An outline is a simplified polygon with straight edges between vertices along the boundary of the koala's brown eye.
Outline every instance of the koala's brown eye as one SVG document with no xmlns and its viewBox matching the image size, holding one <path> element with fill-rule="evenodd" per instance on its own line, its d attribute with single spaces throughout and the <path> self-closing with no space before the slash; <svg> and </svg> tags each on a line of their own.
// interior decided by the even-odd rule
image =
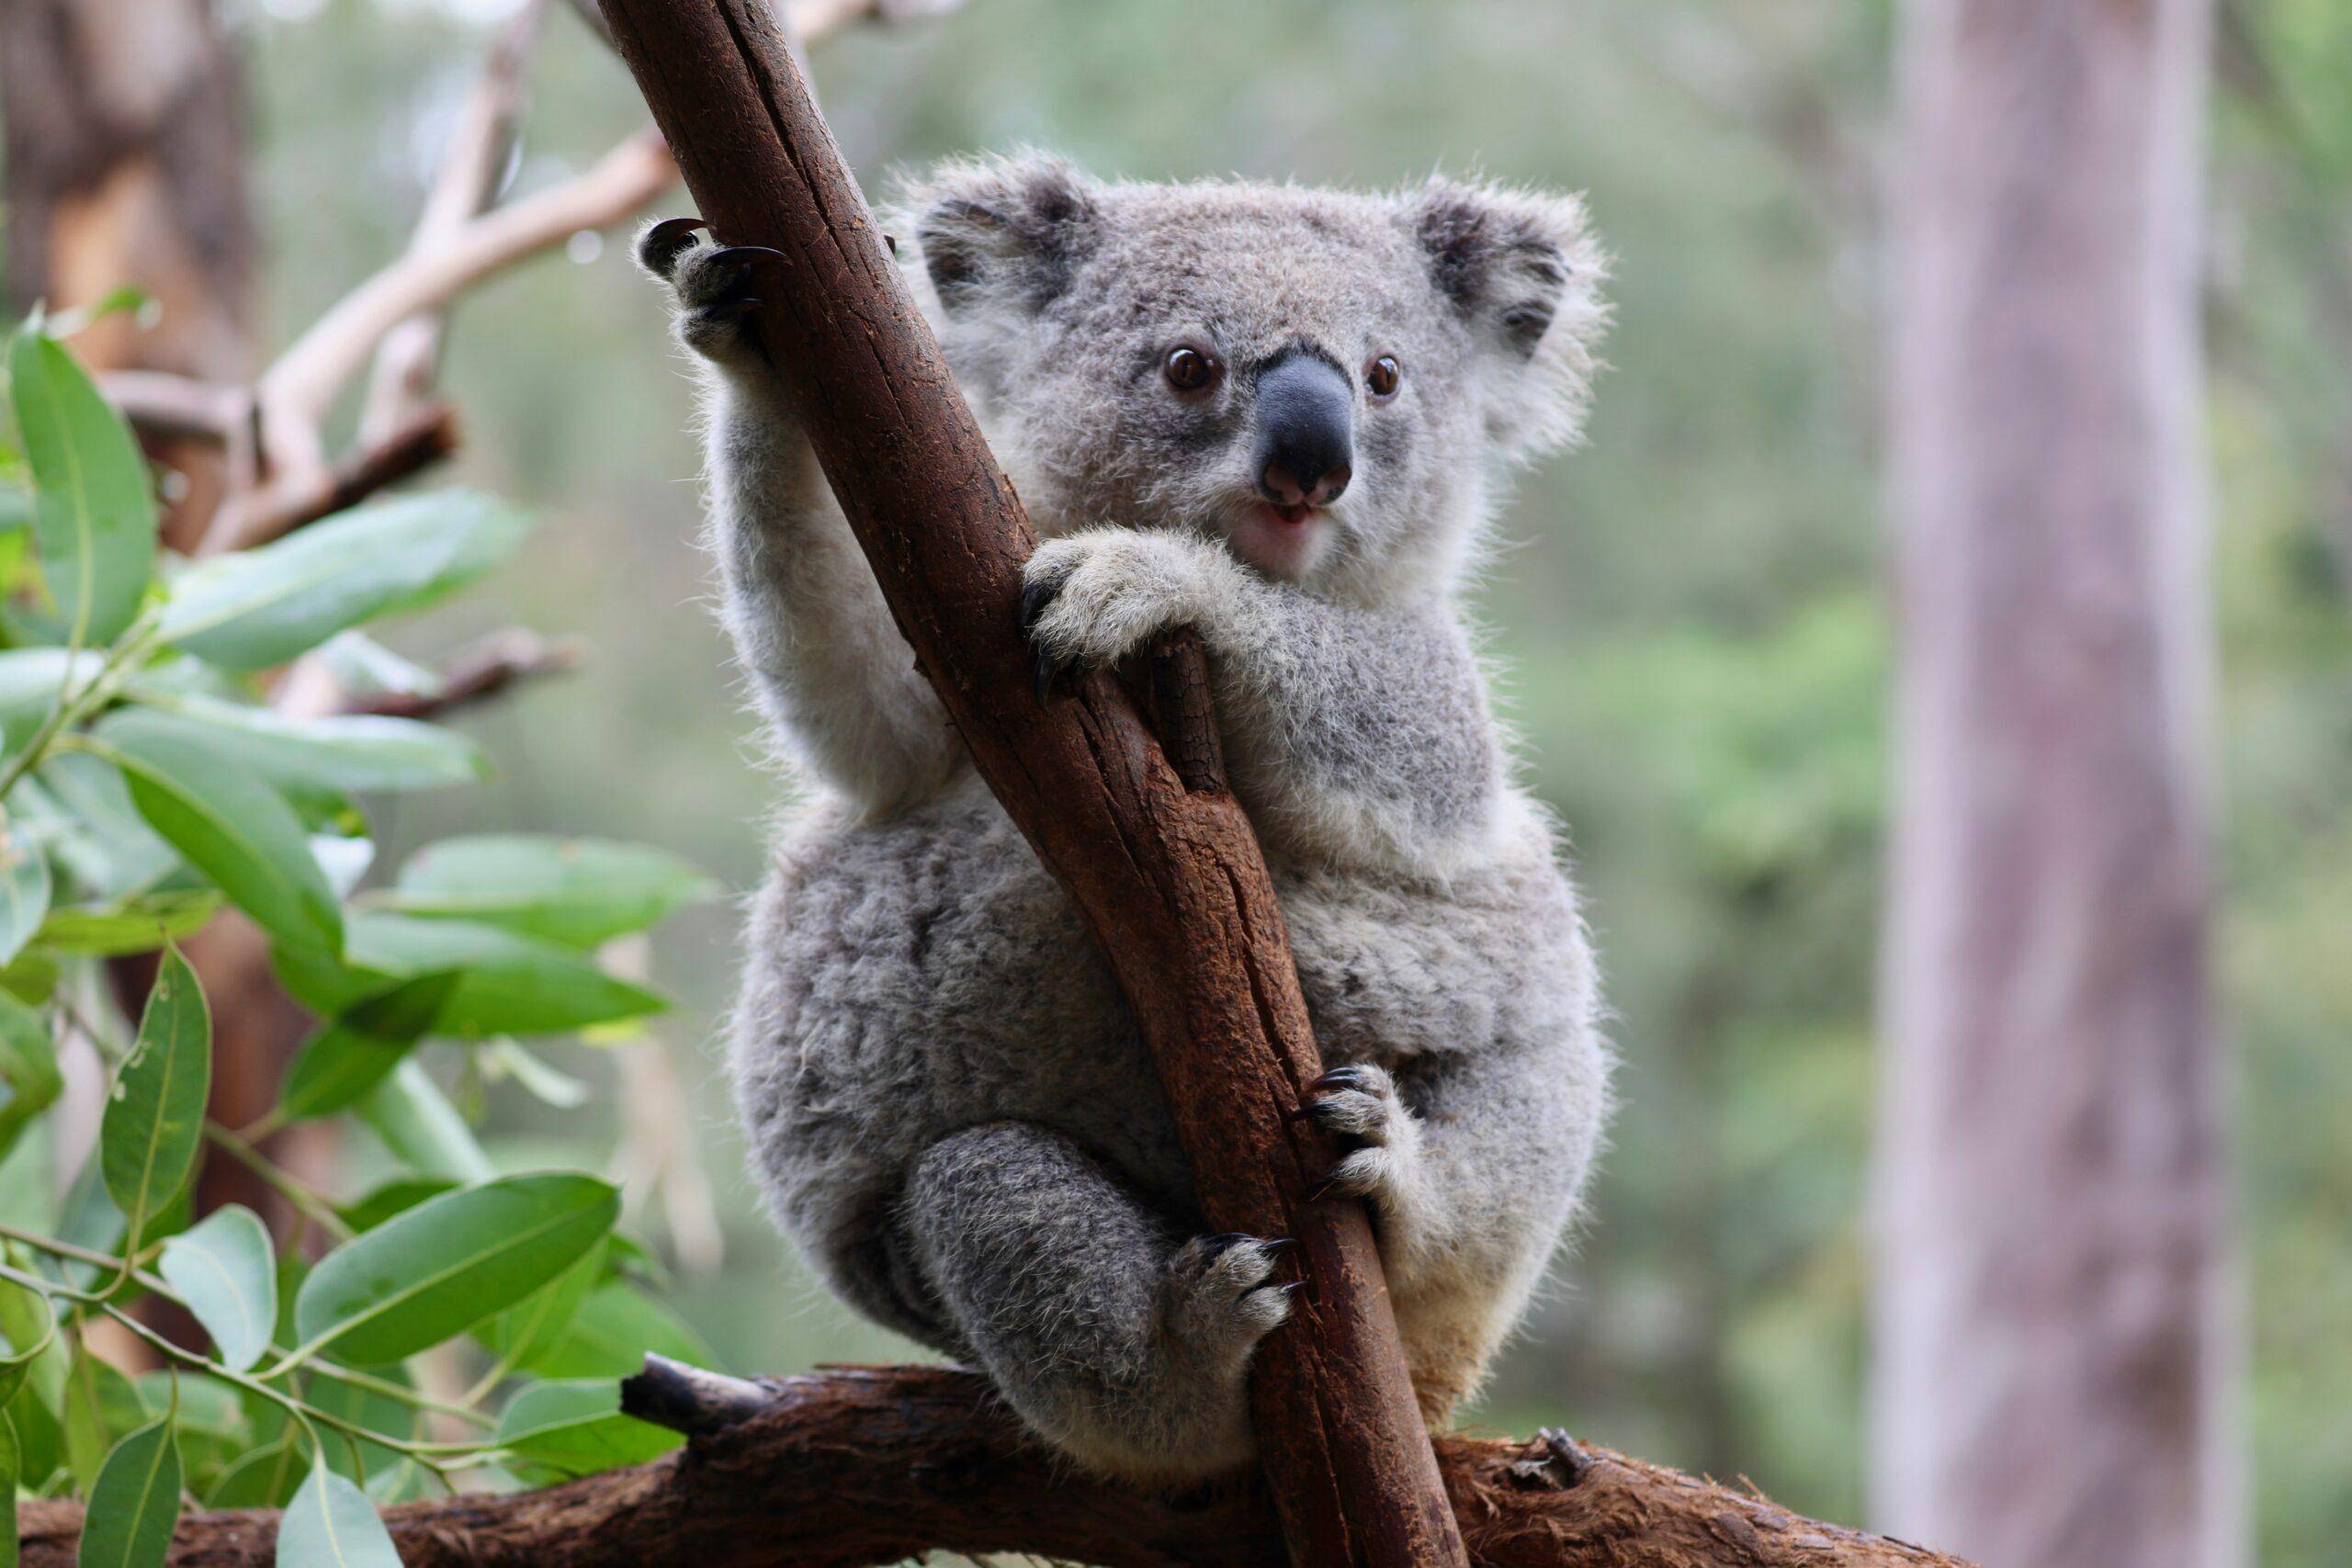
<svg viewBox="0 0 2352 1568">
<path fill-rule="evenodd" d="M 1381 355 L 1373 360 L 1366 369 L 1366 385 L 1374 401 L 1385 401 L 1395 396 L 1400 384 L 1401 369 L 1396 359 L 1390 355 Z"/>
<path fill-rule="evenodd" d="M 1190 392 L 1204 389 L 1214 382 L 1220 369 L 1216 360 L 1204 351 L 1190 345 L 1180 345 L 1170 350 L 1164 360 L 1163 370 L 1169 383 L 1179 391 Z"/>
</svg>

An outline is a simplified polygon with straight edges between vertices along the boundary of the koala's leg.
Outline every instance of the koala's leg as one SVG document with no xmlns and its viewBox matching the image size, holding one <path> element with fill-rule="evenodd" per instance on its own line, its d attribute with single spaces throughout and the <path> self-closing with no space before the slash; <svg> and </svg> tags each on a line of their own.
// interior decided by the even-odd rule
<svg viewBox="0 0 2352 1568">
<path fill-rule="evenodd" d="M 1310 1112 L 1350 1148 L 1325 1179 L 1329 1190 L 1362 1196 L 1371 1202 L 1386 1276 L 1425 1411 L 1437 1421 L 1476 1385 L 1493 1351 L 1517 1317 L 1556 1247 L 1584 1183 L 1606 1111 L 1607 1091 L 1600 1053 L 1582 1040 L 1415 1057 L 1394 1076 L 1370 1064 L 1337 1068 L 1317 1084 Z"/>
<path fill-rule="evenodd" d="M 1244 1392 L 1248 1361 L 1260 1338 L 1289 1315 L 1289 1287 L 1269 1282 L 1279 1244 L 1233 1235 L 1185 1240 L 1099 1163 L 1057 1132 L 1023 1122 L 998 1122 L 970 1129 L 935 1144 L 916 1165 L 902 1205 L 901 1223 L 916 1258 L 951 1322 L 1010 1403 L 1034 1429 L 1087 1466 L 1161 1482 L 1194 1479 L 1242 1464 L 1252 1453 Z"/>
<path fill-rule="evenodd" d="M 748 321 L 760 303 L 751 293 L 756 249 L 715 247 L 698 241 L 685 220 L 649 227 L 639 242 L 639 264 L 674 294 L 676 337 L 702 363 L 707 391 L 706 471 L 712 546 L 723 575 L 725 620 L 763 710 L 788 750 L 832 785 L 870 809 L 885 810 L 934 795 L 963 768 L 966 755 L 902 638 Z"/>
</svg>

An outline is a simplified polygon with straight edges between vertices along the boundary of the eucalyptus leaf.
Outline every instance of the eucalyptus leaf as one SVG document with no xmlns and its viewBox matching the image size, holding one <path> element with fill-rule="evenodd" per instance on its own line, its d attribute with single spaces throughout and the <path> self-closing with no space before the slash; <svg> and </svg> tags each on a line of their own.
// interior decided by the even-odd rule
<svg viewBox="0 0 2352 1568">
<path fill-rule="evenodd" d="M 336 1213 L 356 1232 L 367 1231 L 424 1201 L 466 1183 L 443 1176 L 399 1177 L 379 1184 L 350 1203 L 339 1206 Z"/>
<path fill-rule="evenodd" d="M 55 829 L 47 840 L 59 863 L 91 895 L 103 898 L 119 898 L 149 889 L 181 863 L 177 852 L 150 828 L 134 805 L 125 777 L 116 767 L 96 756 L 76 752 L 51 758 L 12 793 L 7 805 L 13 809 L 36 811 Z"/>
<path fill-rule="evenodd" d="M 93 956 L 113 956 L 152 951 L 194 934 L 207 923 L 223 902 L 218 891 L 205 889 L 153 894 L 106 905 L 52 908 L 35 934 L 36 944 L 57 952 Z"/>
<path fill-rule="evenodd" d="M 66 1462 L 85 1494 L 92 1493 L 117 1438 L 145 1424 L 150 1416 L 130 1380 L 109 1363 L 93 1355 L 85 1344 L 74 1351 L 63 1392 L 62 1417 Z"/>
<path fill-rule="evenodd" d="M 251 1210 L 232 1203 L 217 1211 L 188 1230 L 164 1243 L 158 1270 L 211 1337 L 219 1359 L 233 1372 L 249 1370 L 268 1348 L 277 1319 L 277 1280 L 275 1252 L 266 1228 Z"/>
<path fill-rule="evenodd" d="M 104 668 L 105 656 L 94 650 L 34 646 L 0 651 L 0 743 L 11 753 L 29 740 L 34 731 L 59 705 L 67 694 L 85 686 Z"/>
<path fill-rule="evenodd" d="M 301 824 L 286 802 L 245 765 L 193 742 L 152 714 L 126 710 L 109 716 L 96 731 L 117 756 L 135 806 L 152 827 L 265 930 L 288 946 L 331 953 L 341 949 L 342 909 L 310 847 Z"/>
<path fill-rule="evenodd" d="M 165 1561 L 180 1505 L 183 1470 L 169 1419 L 157 1419 L 127 1435 L 112 1448 L 90 1489 L 77 1562 L 81 1568 L 159 1568 Z"/>
<path fill-rule="evenodd" d="M 401 1568 L 401 1560 L 373 1503 L 357 1485 L 319 1462 L 295 1494 L 281 1517 L 275 1555 L 276 1568 Z"/>
<path fill-rule="evenodd" d="M 579 1474 L 644 1462 L 682 1445 L 682 1436 L 620 1413 L 618 1382 L 609 1378 L 542 1382 L 521 1390 L 501 1414 L 495 1435 L 500 1444 L 527 1458 Z"/>
<path fill-rule="evenodd" d="M 356 1004 L 308 1042 L 288 1066 L 281 1093 L 280 1111 L 288 1121 L 307 1120 L 342 1111 L 367 1095 L 400 1066 L 405 1056 L 444 1011 L 459 978 L 450 972 L 425 975 Z"/>
<path fill-rule="evenodd" d="M 641 845 L 528 835 L 486 835 L 445 839 L 418 852 L 404 864 L 393 889 L 379 897 L 382 906 L 408 915 L 469 920 L 578 947 L 593 947 L 611 938 L 650 927 L 683 905 L 714 897 L 718 886 L 693 865 L 667 852 Z"/>
<path fill-rule="evenodd" d="M 20 1551 L 17 1512 L 17 1495 L 24 1478 L 22 1457 L 15 1428 L 4 1409 L 0 1409 L 0 1568 L 17 1568 Z"/>
<path fill-rule="evenodd" d="M 585 1175 L 556 1172 L 507 1178 L 447 1193 L 345 1243 L 319 1262 L 302 1286 L 297 1303 L 297 1334 L 303 1345 L 330 1349 L 341 1359 L 368 1366 L 398 1359 L 451 1337 L 517 1302 L 582 1257 L 608 1233 L 618 1215 L 618 1194 L 610 1185 Z"/>
<path fill-rule="evenodd" d="M 254 1450 L 224 1469 L 205 1495 L 206 1506 L 216 1508 L 283 1507 L 296 1492 L 303 1472 L 298 1451 L 289 1441 L 281 1438 Z"/>
<path fill-rule="evenodd" d="M 420 1175 L 469 1183 L 488 1180 L 494 1171 L 491 1162 L 459 1112 L 413 1059 L 408 1059 L 354 1108 L 355 1113 L 402 1163 Z"/>
<path fill-rule="evenodd" d="M 184 1184 L 175 1197 L 144 1221 L 135 1240 L 128 1236 L 126 1217 L 108 1192 L 102 1172 L 103 1158 L 94 1154 L 83 1166 L 67 1190 L 54 1231 L 55 1237 L 86 1250 L 110 1254 L 137 1253 L 186 1227 L 191 1213 L 193 1185 Z M 43 1263 L 42 1269 L 74 1288 L 88 1289 L 102 1283 L 115 1285 L 118 1272 L 85 1262 L 53 1260 Z M 134 1281 L 119 1281 L 118 1293 L 128 1294 L 139 1290 Z"/>
<path fill-rule="evenodd" d="M 477 743 L 453 731 L 405 718 L 365 715 L 297 718 L 257 705 L 142 687 L 130 694 L 192 742 L 236 757 L 276 786 L 296 790 L 401 791 L 439 787 L 479 781 L 489 772 L 486 756 Z"/>
<path fill-rule="evenodd" d="M 67 350 L 38 330 L 20 332 L 8 353 L 12 399 L 34 485 L 33 534 L 42 572 L 61 620 L 60 639 L 80 649 L 111 643 L 135 618 L 153 571 L 157 522 L 146 467 L 127 427 Z"/>
<path fill-rule="evenodd" d="M 419 607 L 466 583 L 512 552 L 528 527 L 521 514 L 489 498 L 452 490 L 381 502 L 320 522 L 268 546 L 212 558 L 175 581 L 160 626 L 163 638 L 222 668 L 250 671 L 284 663 L 343 631 L 383 615 Z"/>
<path fill-rule="evenodd" d="M 6 1154 L 29 1122 L 54 1102 L 62 1089 L 62 1080 L 55 1055 L 52 1032 L 45 1019 L 5 990 L 0 990 L 0 1156 Z"/>
<path fill-rule="evenodd" d="M 64 1439 L 55 1404 L 45 1404 L 30 1382 L 0 1412 L 0 1416 L 14 1430 L 20 1464 L 22 1484 L 28 1489 L 43 1488 L 60 1471 L 64 1462 Z"/>
<path fill-rule="evenodd" d="M 48 859 L 21 829 L 12 829 L 0 838 L 0 966 L 13 961 L 33 937 L 48 914 L 52 894 L 52 877 Z"/>
<path fill-rule="evenodd" d="M 356 631 L 347 631 L 328 640 L 318 652 L 338 682 L 347 690 L 367 693 L 385 692 L 403 695 L 435 695 L 445 690 L 447 682 L 438 672 L 400 654 Z"/>
<path fill-rule="evenodd" d="M 316 1010 L 335 1015 L 405 979 L 447 971 L 458 975 L 458 982 L 428 1032 L 468 1039 L 562 1032 L 641 1017 L 665 1010 L 669 1001 L 658 993 L 608 974 L 580 950 L 493 926 L 456 919 L 429 919 L 362 908 L 349 918 L 344 956 L 340 964 L 300 953 L 281 955 L 278 972 L 297 997 Z"/>
<path fill-rule="evenodd" d="M 523 1369 L 551 1378 L 620 1377 L 639 1371 L 646 1354 L 656 1353 L 693 1365 L 712 1365 L 713 1350 L 669 1308 L 625 1280 L 609 1280 L 596 1287 L 577 1313 L 568 1332 L 554 1345 L 520 1363 Z"/>
<path fill-rule="evenodd" d="M 9 1280 L 0 1280 L 0 1295 L 6 1295 L 9 1311 L 6 1320 L 6 1352 L 0 1355 L 0 1407 L 6 1407 L 32 1382 L 35 1367 L 58 1342 L 55 1310 L 46 1295 Z"/>
<path fill-rule="evenodd" d="M 107 1191 L 135 1231 L 148 1215 L 161 1212 L 186 1184 L 200 1146 L 211 1070 L 209 1021 L 204 995 L 194 970 L 175 949 L 164 953 L 146 1005 L 131 1055 L 120 1071 L 100 1123 L 99 1159 Z"/>
<path fill-rule="evenodd" d="M 474 1335 L 511 1370 L 529 1370 L 536 1360 L 552 1352 L 569 1334 L 579 1313 L 604 1275 L 606 1264 L 605 1248 L 601 1245 L 516 1305 L 477 1327 Z"/>
</svg>

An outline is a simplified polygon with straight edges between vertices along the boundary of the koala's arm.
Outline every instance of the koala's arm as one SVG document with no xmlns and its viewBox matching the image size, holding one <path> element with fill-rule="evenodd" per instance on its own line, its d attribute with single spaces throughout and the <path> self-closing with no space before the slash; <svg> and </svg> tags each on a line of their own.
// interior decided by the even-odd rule
<svg viewBox="0 0 2352 1568">
<path fill-rule="evenodd" d="M 1474 841 L 1490 822 L 1503 774 L 1499 740 L 1487 705 L 1483 681 L 1464 632 L 1439 610 L 1374 610 L 1337 604 L 1254 574 L 1216 543 L 1173 532 L 1105 527 L 1045 544 L 1027 568 L 1034 600 L 1044 604 L 1031 628 L 1043 658 L 1093 666 L 1111 664 L 1177 626 L 1194 626 L 1206 643 L 1234 784 L 1263 832 L 1342 860 L 1421 870 L 1442 869 L 1449 848 Z"/>
<path fill-rule="evenodd" d="M 722 578 L 724 619 L 763 710 L 786 750 L 827 783 L 869 810 L 885 811 L 934 795 L 966 766 L 966 754 L 899 632 L 772 368 L 744 324 L 746 268 L 719 248 L 666 240 L 659 225 L 639 243 L 639 261 L 676 294 L 678 340 L 700 360 L 706 389 L 706 475 L 710 541 Z"/>
</svg>

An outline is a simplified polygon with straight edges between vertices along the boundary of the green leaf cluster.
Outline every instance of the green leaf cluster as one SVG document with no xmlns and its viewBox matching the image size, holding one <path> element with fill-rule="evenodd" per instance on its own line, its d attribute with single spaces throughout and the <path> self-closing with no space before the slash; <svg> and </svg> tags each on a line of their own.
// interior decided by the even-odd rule
<svg viewBox="0 0 2352 1568">
<path fill-rule="evenodd" d="M 580 1171 L 499 1169 L 429 1064 L 487 1071 L 560 1102 L 580 1086 L 519 1043 L 548 1035 L 608 1045 L 665 998 L 607 965 L 601 950 L 713 892 L 707 878 L 670 855 L 638 846 L 524 834 L 449 838 L 379 872 L 367 822 L 370 797 L 479 780 L 487 763 L 473 741 L 439 725 L 282 704 L 280 669 L 301 660 L 336 687 L 378 681 L 429 691 L 432 677 L 368 639 L 363 627 L 436 602 L 506 558 L 525 535 L 517 513 L 468 492 L 422 493 L 356 508 L 254 549 L 184 563 L 161 552 L 151 477 L 130 434 L 51 323 L 36 317 L 6 347 L 7 406 L 0 421 L 0 1161 L 43 1124 L 63 1089 L 60 1042 L 85 1040 L 107 1064 L 108 1090 L 90 1158 L 39 1225 L 0 1222 L 0 1513 L 26 1495 L 80 1492 L 89 1503 L 81 1562 L 142 1568 L 160 1562 L 183 1505 L 280 1507 L 279 1563 L 395 1564 L 377 1506 L 481 1470 L 510 1485 L 636 1461 L 675 1439 L 617 1413 L 616 1382 L 650 1348 L 705 1359 L 708 1352 L 642 1288 L 643 1251 L 618 1232 L 619 1193 Z M 266 1116 L 239 1129 L 208 1120 L 215 1039 L 202 978 L 181 947 L 231 908 L 261 931 L 286 987 L 321 1019 Z M 321 1191 L 272 1161 L 262 1141 L 287 1123 L 341 1115 L 369 1130 L 401 1173 L 368 1194 Z M 235 1204 L 192 1220 L 195 1178 L 209 1147 L 255 1170 L 300 1215 L 293 1236 Z M 407 1362 L 455 1342 L 481 1369 L 478 1384 L 457 1401 L 422 1392 Z M 94 1352 L 85 1330 L 104 1320 L 147 1342 L 164 1370 L 131 1378 Z M 129 1309 L 147 1294 L 177 1302 L 205 1332 L 201 1351 L 172 1344 Z M 153 964 L 134 1019 L 109 1008 L 102 963 Z"/>
</svg>

